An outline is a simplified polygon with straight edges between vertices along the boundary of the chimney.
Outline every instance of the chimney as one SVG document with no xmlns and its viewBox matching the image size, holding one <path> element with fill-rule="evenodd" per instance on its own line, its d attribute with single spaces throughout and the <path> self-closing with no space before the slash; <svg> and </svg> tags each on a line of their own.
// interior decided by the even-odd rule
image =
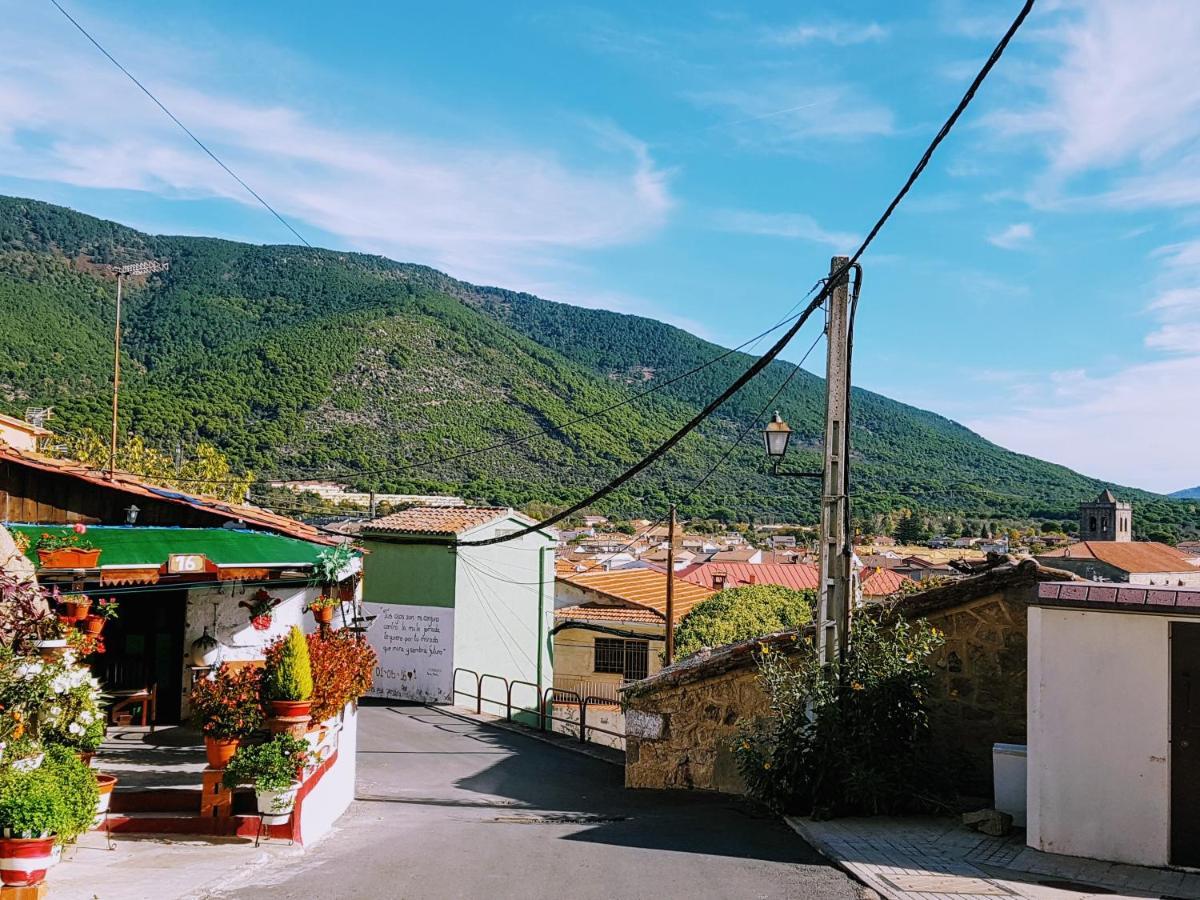
<svg viewBox="0 0 1200 900">
<path fill-rule="evenodd" d="M 719 591 L 723 590 L 725 588 L 727 579 L 727 573 L 723 571 L 718 571 L 713 573 L 712 578 L 712 585 L 714 590 Z"/>
<path fill-rule="evenodd" d="M 753 585 L 757 583 L 756 575 L 750 574 L 747 579 L 747 584 Z"/>
</svg>

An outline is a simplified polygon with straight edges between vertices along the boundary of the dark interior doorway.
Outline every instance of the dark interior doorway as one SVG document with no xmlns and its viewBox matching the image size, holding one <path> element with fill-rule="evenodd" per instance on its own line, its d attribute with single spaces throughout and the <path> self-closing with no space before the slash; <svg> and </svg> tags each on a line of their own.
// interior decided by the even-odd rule
<svg viewBox="0 0 1200 900">
<path fill-rule="evenodd" d="M 175 724 L 180 721 L 183 680 L 183 645 L 186 610 L 186 590 L 126 594 L 120 597 L 119 616 L 105 626 L 104 636 L 106 652 L 101 658 L 101 679 L 104 689 L 112 692 L 137 690 L 157 686 L 157 724 Z"/>
<path fill-rule="evenodd" d="M 1171 783 L 1171 807 L 1170 814 L 1171 844 L 1170 861 L 1173 865 L 1200 867 L 1200 623 L 1172 622 L 1170 628 L 1171 692 L 1170 701 L 1171 723 L 1170 779 Z"/>
</svg>

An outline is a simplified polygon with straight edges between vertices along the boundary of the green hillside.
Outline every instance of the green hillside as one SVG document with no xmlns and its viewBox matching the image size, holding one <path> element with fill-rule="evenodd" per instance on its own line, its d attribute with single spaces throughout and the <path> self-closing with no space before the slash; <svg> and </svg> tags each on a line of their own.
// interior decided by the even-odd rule
<svg viewBox="0 0 1200 900">
<path fill-rule="evenodd" d="M 337 477 L 362 488 L 393 491 L 451 491 L 471 497 L 522 505 L 534 500 L 562 504 L 585 495 L 666 437 L 750 363 L 741 353 L 607 416 L 506 448 L 430 466 L 414 464 L 521 437 L 616 402 L 723 352 L 721 348 L 658 321 L 548 302 L 537 297 L 465 284 L 426 267 L 397 263 L 381 257 L 288 246 L 257 246 L 204 238 L 152 236 L 41 202 L 0 197 L 0 407 L 19 415 L 27 406 L 54 405 L 57 431 L 107 426 L 113 281 L 103 265 L 154 257 L 171 261 L 168 273 L 128 281 L 122 426 L 164 449 L 205 439 L 225 449 L 235 466 L 269 477 Z M 891 510 L 915 506 L 940 527 L 966 520 L 1070 519 L 1078 501 L 1105 486 L 1062 467 L 1006 451 L 945 418 L 859 390 L 854 399 L 856 513 L 864 528 L 878 528 Z M 657 512 L 711 467 L 784 380 L 790 367 L 776 363 L 668 457 L 610 499 L 606 508 L 616 513 Z M 766 475 L 757 432 L 682 507 L 686 515 L 814 520 L 814 485 Z M 1136 504 L 1142 533 L 1191 535 L 1200 520 L 1199 506 L 1120 487 Z M 823 381 L 803 372 L 778 402 L 802 446 L 815 447 L 820 435 Z"/>
</svg>

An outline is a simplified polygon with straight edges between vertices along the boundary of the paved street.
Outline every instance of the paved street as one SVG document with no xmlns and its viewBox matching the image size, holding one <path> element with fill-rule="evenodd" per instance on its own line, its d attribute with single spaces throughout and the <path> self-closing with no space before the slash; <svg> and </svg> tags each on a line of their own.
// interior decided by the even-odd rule
<svg viewBox="0 0 1200 900">
<path fill-rule="evenodd" d="M 626 792 L 619 767 L 425 707 L 364 707 L 360 716 L 358 799 L 336 832 L 301 857 L 285 857 L 255 871 L 253 878 L 208 897 L 303 898 L 319 897 L 394 898 L 674 898 L 857 898 L 857 886 L 828 865 L 783 823 L 727 798 L 670 792 Z"/>
</svg>

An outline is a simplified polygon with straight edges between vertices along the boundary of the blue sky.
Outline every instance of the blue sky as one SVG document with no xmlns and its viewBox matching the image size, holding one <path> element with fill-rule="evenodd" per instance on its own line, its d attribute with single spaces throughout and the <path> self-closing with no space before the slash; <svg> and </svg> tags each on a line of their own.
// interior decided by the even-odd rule
<svg viewBox="0 0 1200 900">
<path fill-rule="evenodd" d="M 778 319 L 872 223 L 1019 7 L 1019 2 L 681 4 L 355 4 L 340 11 L 316 2 L 64 1 L 64 5 L 314 244 L 369 251 L 432 265 L 468 280 L 532 291 L 548 298 L 664 318 L 726 345 L 738 343 Z M 998 443 L 1125 484 L 1166 491 L 1200 483 L 1200 165 L 1200 7 L 1188 0 L 1044 0 L 916 190 L 867 255 L 855 368 L 858 384 L 960 420 Z M 289 242 L 290 235 L 182 135 L 46 2 L 0 1 L 8 27 L 0 35 L 0 192 L 37 197 L 158 232 L 212 234 L 259 242 Z"/>
</svg>

